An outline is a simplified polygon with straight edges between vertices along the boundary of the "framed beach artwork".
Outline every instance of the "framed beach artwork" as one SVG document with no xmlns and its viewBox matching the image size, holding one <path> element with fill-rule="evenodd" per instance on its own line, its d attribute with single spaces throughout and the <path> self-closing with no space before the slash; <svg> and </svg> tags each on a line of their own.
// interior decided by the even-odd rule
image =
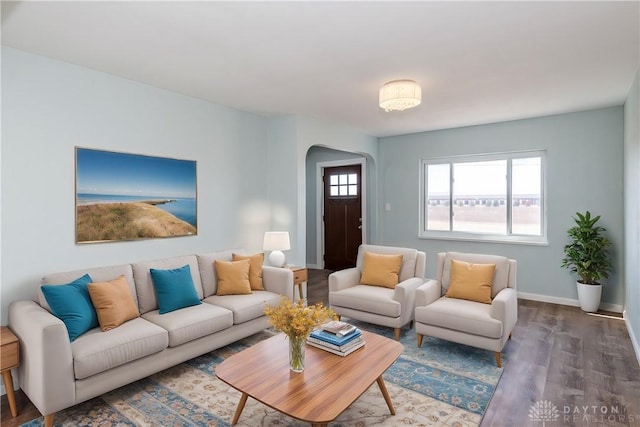
<svg viewBox="0 0 640 427">
<path fill-rule="evenodd" d="M 196 161 L 184 160 L 76 147 L 75 156 L 76 243 L 90 243 L 187 236 L 197 235 L 197 194 Z"/>
</svg>

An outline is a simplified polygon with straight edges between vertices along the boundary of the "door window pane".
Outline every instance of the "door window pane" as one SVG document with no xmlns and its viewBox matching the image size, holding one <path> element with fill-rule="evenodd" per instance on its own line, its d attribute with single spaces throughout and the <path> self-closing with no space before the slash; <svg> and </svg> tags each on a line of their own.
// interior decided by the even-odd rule
<svg viewBox="0 0 640 427">
<path fill-rule="evenodd" d="M 341 174 L 337 175 L 330 175 L 330 197 L 343 197 L 356 196 L 358 195 L 357 174 Z"/>
</svg>

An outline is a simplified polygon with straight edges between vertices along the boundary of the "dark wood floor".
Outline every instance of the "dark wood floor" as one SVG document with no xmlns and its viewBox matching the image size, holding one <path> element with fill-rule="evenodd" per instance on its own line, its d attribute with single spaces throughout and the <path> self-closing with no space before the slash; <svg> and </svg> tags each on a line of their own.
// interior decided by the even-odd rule
<svg viewBox="0 0 640 427">
<path fill-rule="evenodd" d="M 586 314 L 578 308 L 524 300 L 520 300 L 518 321 L 511 340 L 507 343 L 503 355 L 505 370 L 480 426 L 518 427 L 523 426 L 541 426 L 543 422 L 529 418 L 531 406 L 548 402 L 556 407 L 559 417 L 553 422 L 547 418 L 547 426 L 640 426 L 640 369 L 624 322 L 619 315 L 610 313 Z M 19 414 L 16 419 L 11 418 L 6 396 L 2 396 L 0 412 L 2 427 L 13 427 L 41 416 L 20 390 L 16 396 Z M 327 270 L 309 270 L 307 302 L 328 302 Z"/>
</svg>

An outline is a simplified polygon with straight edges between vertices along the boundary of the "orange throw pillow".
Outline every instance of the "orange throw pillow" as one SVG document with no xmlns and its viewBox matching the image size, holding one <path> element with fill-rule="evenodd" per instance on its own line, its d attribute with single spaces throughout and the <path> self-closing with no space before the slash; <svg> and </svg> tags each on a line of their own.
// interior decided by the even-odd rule
<svg viewBox="0 0 640 427">
<path fill-rule="evenodd" d="M 262 274 L 262 270 L 264 259 L 264 253 L 260 253 L 250 256 L 246 256 L 233 253 L 232 256 L 232 261 L 237 261 L 246 259 L 250 259 L 249 280 L 252 291 L 257 290 L 265 290 L 263 286 Z"/>
<path fill-rule="evenodd" d="M 380 254 L 365 252 L 364 256 L 362 272 L 361 283 L 367 285 L 380 286 L 394 289 L 399 282 L 399 272 L 402 264 L 403 254 L 394 255 Z"/>
<path fill-rule="evenodd" d="M 495 264 L 476 264 L 455 260 L 451 260 L 451 272 L 450 285 L 448 290 L 446 296 L 451 298 L 464 299 L 482 303 L 491 304 L 491 293 L 493 278 L 496 266 Z"/>
<path fill-rule="evenodd" d="M 106 282 L 96 282 L 88 284 L 88 289 L 91 300 L 95 308 L 99 323 L 102 331 L 108 331 L 117 327 L 129 320 L 139 317 L 139 312 L 130 289 L 127 281 L 123 274 L 116 279 Z"/>
<path fill-rule="evenodd" d="M 216 295 L 220 296 L 227 295 L 236 295 L 251 294 L 252 292 L 249 280 L 250 263 L 249 259 L 227 262 L 216 260 L 214 264 L 218 280 Z"/>
</svg>

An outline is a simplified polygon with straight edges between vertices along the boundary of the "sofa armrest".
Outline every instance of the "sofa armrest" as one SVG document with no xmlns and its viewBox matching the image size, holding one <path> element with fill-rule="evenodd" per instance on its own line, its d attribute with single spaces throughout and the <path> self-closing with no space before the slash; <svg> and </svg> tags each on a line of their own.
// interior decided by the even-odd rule
<svg viewBox="0 0 640 427">
<path fill-rule="evenodd" d="M 67 330 L 63 322 L 33 301 L 17 301 L 10 304 L 8 320 L 10 328 L 19 339 L 20 343 L 20 365 L 18 369 L 18 378 L 20 386 L 39 411 L 44 415 L 51 414 L 75 404 L 75 384 L 72 349 Z"/>
<path fill-rule="evenodd" d="M 263 282 L 263 287 L 268 291 L 282 295 L 286 295 L 289 299 L 293 300 L 294 296 L 294 276 L 293 271 L 287 268 L 281 268 L 270 266 L 263 266 L 262 274 Z"/>
<path fill-rule="evenodd" d="M 517 293 L 515 289 L 511 288 L 505 288 L 499 292 L 493 300 L 491 305 L 491 309 L 490 313 L 491 317 L 501 321 L 503 324 L 504 331 L 508 334 L 511 332 L 517 321 L 517 312 L 518 308 Z"/>
<path fill-rule="evenodd" d="M 334 292 L 358 285 L 360 281 L 361 275 L 360 270 L 354 267 L 347 269 L 334 272 L 329 275 L 328 280 L 329 288 L 329 292 Z"/>
<path fill-rule="evenodd" d="M 429 305 L 439 299 L 442 295 L 442 291 L 441 282 L 433 279 L 429 279 L 422 285 L 416 290 L 415 306 L 417 307 Z"/>
</svg>

